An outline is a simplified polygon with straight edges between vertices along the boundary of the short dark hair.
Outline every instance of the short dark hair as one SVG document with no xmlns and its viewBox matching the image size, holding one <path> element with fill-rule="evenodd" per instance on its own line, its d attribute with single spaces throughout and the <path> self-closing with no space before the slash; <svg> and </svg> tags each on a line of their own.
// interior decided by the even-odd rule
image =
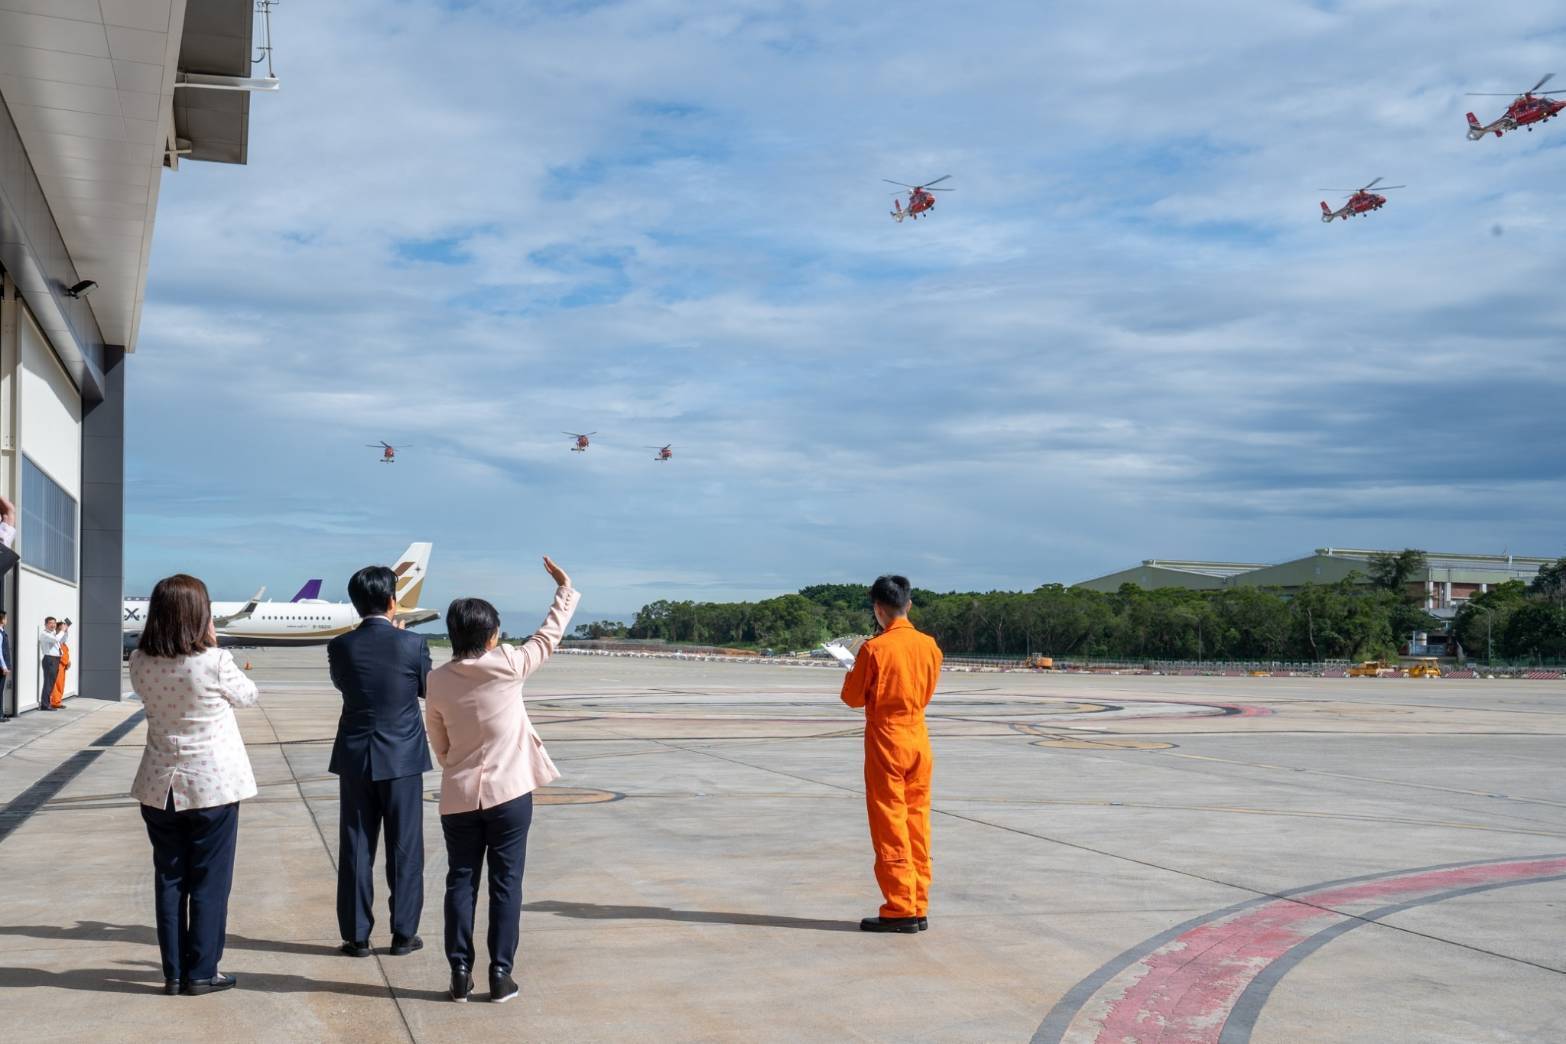
<svg viewBox="0 0 1566 1044">
<path fill-rule="evenodd" d="M 45 624 L 52 622 L 56 622 L 56 618 L 52 616 L 46 616 L 44 620 Z"/>
<path fill-rule="evenodd" d="M 362 618 L 386 613 L 390 603 L 396 596 L 396 574 L 387 566 L 373 565 L 362 568 L 351 577 L 347 587 L 350 599 Z"/>
<path fill-rule="evenodd" d="M 185 574 L 177 574 L 160 580 L 154 588 L 148 606 L 146 622 L 136 647 L 145 655 L 172 658 L 195 655 L 211 647 L 209 631 L 212 625 L 211 605 L 207 587 L 199 578 Z"/>
<path fill-rule="evenodd" d="M 500 627 L 500 618 L 498 612 L 492 604 L 485 600 L 477 598 L 459 598 L 451 602 L 446 615 L 447 629 L 454 659 L 465 659 L 483 655 L 490 638 L 496 635 Z"/>
<path fill-rule="evenodd" d="M 907 578 L 899 575 L 887 575 L 879 576 L 870 587 L 870 595 L 872 602 L 900 612 L 905 612 L 911 604 L 911 585 Z"/>
</svg>

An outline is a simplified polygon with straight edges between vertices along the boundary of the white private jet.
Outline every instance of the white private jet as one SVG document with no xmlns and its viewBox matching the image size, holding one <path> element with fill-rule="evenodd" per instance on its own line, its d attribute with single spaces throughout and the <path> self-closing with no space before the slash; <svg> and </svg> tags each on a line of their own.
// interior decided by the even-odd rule
<svg viewBox="0 0 1566 1044">
<path fill-rule="evenodd" d="M 263 601 L 264 587 L 246 602 L 212 602 L 212 613 L 221 646 L 304 646 L 325 644 L 334 637 L 357 627 L 361 618 L 352 604 L 297 597 L 292 602 Z M 392 568 L 397 576 L 398 621 L 410 627 L 440 618 L 437 611 L 417 607 L 433 546 L 430 542 L 412 543 Z M 148 599 L 126 599 L 123 604 L 123 634 L 127 649 L 134 646 L 146 622 Z"/>
</svg>

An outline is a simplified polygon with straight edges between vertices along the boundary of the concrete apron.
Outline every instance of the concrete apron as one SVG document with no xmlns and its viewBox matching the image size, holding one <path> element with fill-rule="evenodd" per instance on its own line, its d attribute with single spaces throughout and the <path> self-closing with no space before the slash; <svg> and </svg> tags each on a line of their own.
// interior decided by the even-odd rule
<svg viewBox="0 0 1566 1044">
<path fill-rule="evenodd" d="M 357 961 L 335 953 L 336 784 L 324 771 L 337 711 L 317 650 L 252 653 L 264 704 L 240 716 L 261 793 L 243 806 L 225 969 L 241 977 L 240 989 L 206 998 L 163 998 L 151 917 L 150 849 L 127 789 L 141 751 L 142 726 L 100 742 L 137 711 L 135 704 L 101 704 L 0 759 L 0 799 L 9 803 L 74 764 L 0 842 L 0 991 L 7 1018 L 31 1039 L 522 1040 L 1566 1040 L 1558 998 L 1566 982 L 1558 914 L 1565 900 L 1566 798 L 1557 751 L 1566 726 L 1566 687 L 1549 683 L 1374 683 L 1312 679 L 951 678 L 931 713 L 937 757 L 932 931 L 915 937 L 862 935 L 854 923 L 877 905 L 864 824 L 857 716 L 835 702 L 836 675 L 761 666 L 559 659 L 529 686 L 529 709 L 565 777 L 541 795 L 529 848 L 518 999 L 504 1006 L 449 1003 L 440 928 L 445 859 L 433 800 L 426 816 L 425 950 L 400 959 L 386 955 L 385 894 L 378 890 L 377 956 Z M 485 993 L 481 903 L 477 1002 Z"/>
</svg>

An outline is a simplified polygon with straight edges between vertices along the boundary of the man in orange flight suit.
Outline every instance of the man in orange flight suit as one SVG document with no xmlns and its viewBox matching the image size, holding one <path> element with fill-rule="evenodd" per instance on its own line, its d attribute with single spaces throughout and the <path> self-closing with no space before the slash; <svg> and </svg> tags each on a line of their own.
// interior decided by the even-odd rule
<svg viewBox="0 0 1566 1044">
<path fill-rule="evenodd" d="M 50 700 L 50 706 L 55 709 L 63 708 L 66 675 L 71 662 L 68 643 L 62 641 L 60 645 L 60 662 Z"/>
<path fill-rule="evenodd" d="M 885 900 L 877 916 L 860 920 L 863 931 L 912 934 L 927 928 L 928 890 L 931 879 L 930 838 L 930 793 L 933 759 L 923 713 L 935 692 L 943 657 L 934 640 L 915 629 L 906 617 L 912 600 L 909 580 L 900 576 L 880 576 L 870 588 L 872 607 L 882 632 L 861 645 L 840 693 L 845 705 L 865 709 L 865 779 L 870 832 L 875 854 L 875 874 Z"/>
</svg>

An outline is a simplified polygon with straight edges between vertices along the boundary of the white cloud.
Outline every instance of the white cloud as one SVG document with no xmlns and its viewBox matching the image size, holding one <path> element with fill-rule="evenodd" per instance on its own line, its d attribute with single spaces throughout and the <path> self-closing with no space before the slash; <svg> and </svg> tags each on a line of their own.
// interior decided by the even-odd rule
<svg viewBox="0 0 1566 1044">
<path fill-rule="evenodd" d="M 364 2 L 279 10 L 279 94 L 253 101 L 248 168 L 188 166 L 165 182 L 140 351 L 131 362 L 132 586 L 179 567 L 204 572 L 225 596 L 307 575 L 340 576 L 415 539 L 436 540 L 431 596 L 527 590 L 529 562 L 546 550 L 574 567 L 595 604 L 620 613 L 660 594 L 759 594 L 906 565 L 924 587 L 1017 587 L 1090 575 L 1154 554 L 1267 560 L 1327 543 L 1560 553 L 1561 467 L 1561 302 L 1563 127 L 1470 144 L 1462 132 L 1467 91 L 1525 86 L 1550 68 L 1565 32 L 1542 7 L 1518 9 L 1501 32 L 1471 33 L 1472 11 L 1456 3 L 986 5 L 912 5 L 872 11 L 822 3 L 374 4 Z M 1377 177 L 1409 185 L 1372 217 L 1322 227 L 1315 190 Z M 893 225 L 884 183 L 954 174 L 932 219 Z M 383 438 L 413 447 L 385 467 L 363 445 Z M 560 431 L 600 431 L 589 454 L 570 454 Z M 649 447 L 673 441 L 675 461 L 654 465 Z"/>
</svg>

